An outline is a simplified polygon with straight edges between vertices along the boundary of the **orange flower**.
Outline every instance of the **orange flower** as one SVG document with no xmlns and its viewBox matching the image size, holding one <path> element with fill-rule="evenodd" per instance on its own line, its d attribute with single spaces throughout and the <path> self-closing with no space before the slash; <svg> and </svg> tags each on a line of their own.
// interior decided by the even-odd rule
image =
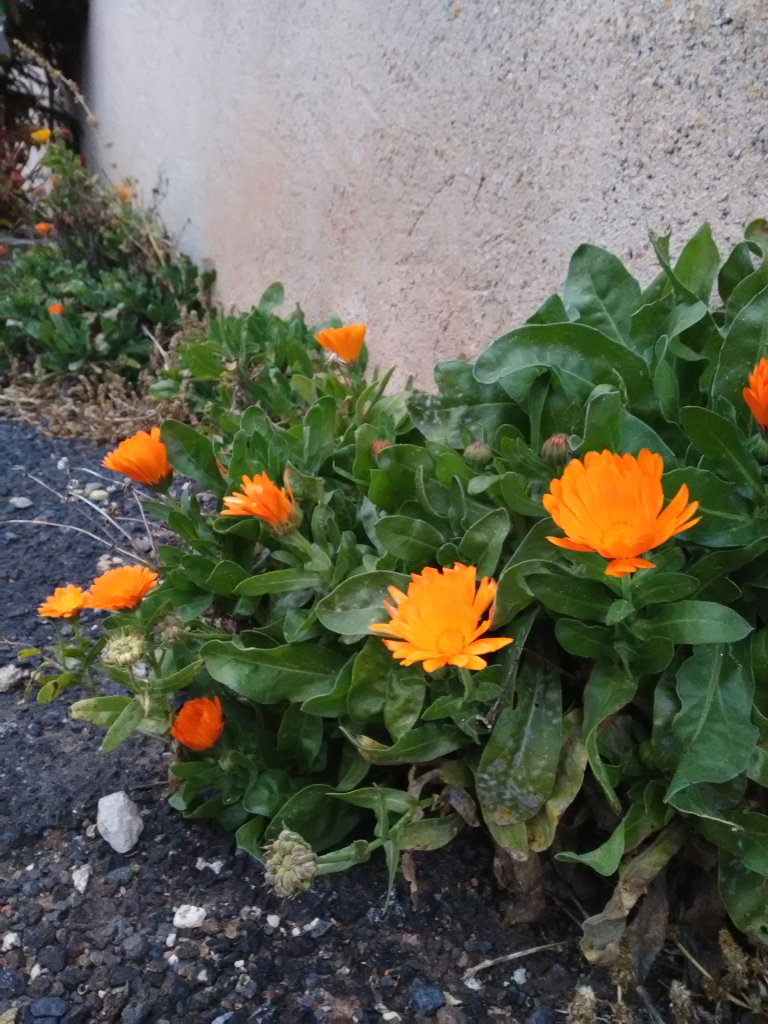
<svg viewBox="0 0 768 1024">
<path fill-rule="evenodd" d="M 339 328 L 328 328 L 319 332 L 316 336 L 318 343 L 324 348 L 332 352 L 345 361 L 350 362 L 357 360 L 361 351 L 365 336 L 366 328 L 364 324 L 357 324 Z"/>
<path fill-rule="evenodd" d="M 283 536 L 295 530 L 301 518 L 301 512 L 294 500 L 290 486 L 286 479 L 286 487 L 280 487 L 270 480 L 265 471 L 251 479 L 246 476 L 242 477 L 241 491 L 225 497 L 223 501 L 227 508 L 222 511 L 222 515 L 242 516 L 248 515 L 263 519 L 277 536 Z"/>
<path fill-rule="evenodd" d="M 102 462 L 102 466 L 124 475 L 141 484 L 154 487 L 166 481 L 173 471 L 167 460 L 167 452 L 164 444 L 160 439 L 159 427 L 152 427 L 149 433 L 140 431 L 120 443 L 117 448 L 107 453 Z"/>
<path fill-rule="evenodd" d="M 41 128 L 31 132 L 31 140 L 37 145 L 46 145 L 50 140 L 52 132 L 47 128 Z"/>
<path fill-rule="evenodd" d="M 130 565 L 111 569 L 94 579 L 90 589 L 85 596 L 85 607 L 109 611 L 128 610 L 135 608 L 146 594 L 158 584 L 157 573 L 141 565 Z"/>
<path fill-rule="evenodd" d="M 222 734 L 224 726 L 220 701 L 218 697 L 211 698 L 203 697 L 188 701 L 183 705 L 176 716 L 170 731 L 172 736 L 181 744 L 195 751 L 205 751 L 212 747 Z"/>
<path fill-rule="evenodd" d="M 122 185 L 118 185 L 114 187 L 115 195 L 123 202 L 129 202 L 132 198 L 132 191 L 130 187 Z"/>
<path fill-rule="evenodd" d="M 549 494 L 543 495 L 543 504 L 557 525 L 565 531 L 566 538 L 547 537 L 553 544 L 573 551 L 596 552 L 609 560 L 606 575 L 621 577 L 640 568 L 655 568 L 654 564 L 638 556 L 661 545 L 672 536 L 695 525 L 700 518 L 692 519 L 699 502 L 689 503 L 688 487 L 684 484 L 663 512 L 664 498 L 661 483 L 663 459 L 644 448 L 637 458 L 628 454 L 621 456 L 608 451 L 587 453 L 582 461 L 575 458 L 568 464 L 560 478 L 551 480 Z"/>
<path fill-rule="evenodd" d="M 6 258 L 8 255 L 8 246 L 4 244 L 0 244 L 0 258 Z"/>
<path fill-rule="evenodd" d="M 421 574 L 412 574 L 407 595 L 394 587 L 387 588 L 397 607 L 384 602 L 391 618 L 390 622 L 370 626 L 370 631 L 398 639 L 384 639 L 385 645 L 406 667 L 423 660 L 425 671 L 432 672 L 446 665 L 476 670 L 486 668 L 486 662 L 479 656 L 498 650 L 513 642 L 511 638 L 493 638 L 479 639 L 490 627 L 490 618 L 480 623 L 481 616 L 493 602 L 496 590 L 496 582 L 483 577 L 476 592 L 476 568 L 456 563 L 452 569 L 425 568 Z"/>
<path fill-rule="evenodd" d="M 743 396 L 761 430 L 768 430 L 768 359 L 762 358 L 749 375 L 749 387 L 743 389 Z"/>
<path fill-rule="evenodd" d="M 53 224 L 49 222 L 41 222 L 34 225 L 34 227 L 36 232 L 42 235 L 47 235 L 53 228 Z"/>
<path fill-rule="evenodd" d="M 67 586 L 55 588 L 54 592 L 38 607 L 38 615 L 42 617 L 61 618 L 71 618 L 77 616 L 86 605 L 86 595 L 80 587 L 69 584 Z"/>
<path fill-rule="evenodd" d="M 63 305 L 60 303 L 52 303 L 47 308 L 48 313 L 52 315 L 59 315 L 63 313 Z"/>
</svg>

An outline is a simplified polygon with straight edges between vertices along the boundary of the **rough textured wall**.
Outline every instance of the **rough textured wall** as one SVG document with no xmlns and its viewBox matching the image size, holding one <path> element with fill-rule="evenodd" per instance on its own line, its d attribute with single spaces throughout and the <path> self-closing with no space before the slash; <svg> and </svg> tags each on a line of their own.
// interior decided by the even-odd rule
<svg viewBox="0 0 768 1024">
<path fill-rule="evenodd" d="M 571 251 L 584 240 L 612 249 L 644 278 L 651 270 L 646 231 L 672 228 L 678 246 L 707 218 L 721 247 L 736 240 L 743 222 L 766 212 L 768 7 L 763 0 L 357 0 L 120 0 L 92 0 L 87 73 L 88 96 L 102 124 L 94 149 L 110 176 L 135 175 L 146 198 L 161 177 L 168 180 L 162 210 L 169 228 L 192 255 L 216 263 L 221 300 L 245 307 L 275 278 L 315 321 L 335 312 L 349 320 L 366 320 L 374 357 L 428 381 L 436 359 L 473 354 L 529 313 L 563 280 Z"/>
</svg>

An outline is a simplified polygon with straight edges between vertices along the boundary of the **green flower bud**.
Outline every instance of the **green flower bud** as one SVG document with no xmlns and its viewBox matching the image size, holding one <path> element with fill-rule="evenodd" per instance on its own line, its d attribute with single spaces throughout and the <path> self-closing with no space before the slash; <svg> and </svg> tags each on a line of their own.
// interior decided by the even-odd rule
<svg viewBox="0 0 768 1024">
<path fill-rule="evenodd" d="M 133 666 L 141 659 L 144 647 L 144 640 L 142 634 L 135 630 L 128 633 L 113 637 L 107 642 L 100 657 L 105 664 L 126 668 Z"/>
<path fill-rule="evenodd" d="M 478 469 L 483 467 L 492 459 L 493 455 L 492 451 L 488 445 L 481 441 L 477 440 L 467 446 L 464 451 L 463 456 L 468 465 Z"/>
<path fill-rule="evenodd" d="M 557 433 L 548 438 L 544 443 L 541 450 L 541 457 L 552 465 L 558 468 L 562 468 L 570 462 L 573 456 L 573 452 L 571 446 L 569 436 L 563 433 Z"/>
<path fill-rule="evenodd" d="M 168 647 L 173 647 L 180 643 L 185 637 L 186 633 L 182 621 L 176 613 L 170 613 L 158 621 L 155 626 L 152 634 L 155 641 L 159 646 Z"/>
<path fill-rule="evenodd" d="M 317 857 L 311 847 L 299 834 L 284 828 L 274 842 L 265 847 L 264 858 L 267 884 L 272 887 L 278 896 L 289 898 L 310 887 L 313 880 L 317 873 Z"/>
</svg>

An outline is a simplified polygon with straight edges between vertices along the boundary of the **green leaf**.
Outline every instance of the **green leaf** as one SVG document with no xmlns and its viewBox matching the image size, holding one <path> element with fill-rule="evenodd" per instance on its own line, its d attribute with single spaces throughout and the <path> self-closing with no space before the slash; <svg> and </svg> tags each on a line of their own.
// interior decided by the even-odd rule
<svg viewBox="0 0 768 1024">
<path fill-rule="evenodd" d="M 297 705 L 293 704 L 284 711 L 277 737 L 277 751 L 295 761 L 300 771 L 309 772 L 319 754 L 323 738 L 323 718 L 304 713 Z"/>
<path fill-rule="evenodd" d="M 347 714 L 347 694 L 352 681 L 353 659 L 349 659 L 342 668 L 337 677 L 332 690 L 327 693 L 306 700 L 302 703 L 301 707 L 304 712 L 328 718 L 336 718 Z"/>
<path fill-rule="evenodd" d="M 395 741 L 407 732 L 416 721 L 421 711 L 425 693 L 423 672 L 417 667 L 405 668 L 396 661 L 381 640 L 370 637 L 355 659 L 352 670 L 352 680 L 347 696 L 347 712 L 354 722 L 362 726 L 383 716 L 386 727 Z"/>
<path fill-rule="evenodd" d="M 617 257 L 603 249 L 587 244 L 578 247 L 572 256 L 563 291 L 564 304 L 578 310 L 580 322 L 595 328 L 616 341 L 626 344 L 629 337 L 631 316 L 641 303 L 641 290 L 639 285 Z"/>
<path fill-rule="evenodd" d="M 318 618 L 325 627 L 333 632 L 348 635 L 361 635 L 366 633 L 370 625 L 389 620 L 382 602 L 388 597 L 388 587 L 393 586 L 405 592 L 410 581 L 410 576 L 388 571 L 375 571 L 350 577 L 319 602 L 316 609 Z"/>
<path fill-rule="evenodd" d="M 75 720 L 84 720 L 95 726 L 108 727 L 112 725 L 127 706 L 133 703 L 130 697 L 114 695 L 80 700 L 73 703 L 68 710 L 69 717 Z"/>
<path fill-rule="evenodd" d="M 364 758 L 374 764 L 393 765 L 432 761 L 466 745 L 469 741 L 469 737 L 457 728 L 433 723 L 429 723 L 411 730 L 389 748 L 364 736 L 357 736 L 345 730 L 347 736 Z"/>
<path fill-rule="evenodd" d="M 143 707 L 139 699 L 134 698 L 125 706 L 108 730 L 103 740 L 100 748 L 102 752 L 106 753 L 120 746 L 128 737 L 134 731 L 138 728 L 145 716 Z"/>
<path fill-rule="evenodd" d="M 287 699 L 297 702 L 328 693 L 333 689 L 335 678 L 345 662 L 344 656 L 317 644 L 292 644 L 269 649 L 244 648 L 232 641 L 215 640 L 204 645 L 200 653 L 206 660 L 206 667 L 212 677 L 236 692 L 258 703 L 271 704 Z"/>
<path fill-rule="evenodd" d="M 637 574 L 632 591 L 634 604 L 638 608 L 677 601 L 690 595 L 698 588 L 699 582 L 695 576 L 679 573 L 652 571 L 648 570 Z"/>
<path fill-rule="evenodd" d="M 329 395 L 318 400 L 308 411 L 304 419 L 303 435 L 304 441 L 304 470 L 311 475 L 318 473 L 324 462 L 334 453 L 336 446 L 336 423 L 337 413 L 336 400 Z"/>
<path fill-rule="evenodd" d="M 680 282 L 703 302 L 708 303 L 720 264 L 720 255 L 714 242 L 709 224 L 705 223 L 689 241 L 685 246 L 675 267 L 675 275 Z"/>
<path fill-rule="evenodd" d="M 248 573 L 238 564 L 230 560 L 221 560 L 214 568 L 205 582 L 206 588 L 211 590 L 215 593 L 229 596 L 236 592 L 237 585 L 248 577 Z"/>
<path fill-rule="evenodd" d="M 155 693 L 169 694 L 177 691 L 189 685 L 199 674 L 204 664 L 204 660 L 199 659 L 170 675 L 152 680 L 150 684 L 150 692 Z"/>
<path fill-rule="evenodd" d="M 768 537 L 740 548 L 722 551 L 718 551 L 705 555 L 690 567 L 690 575 L 697 580 L 701 589 L 710 583 L 720 580 L 729 573 L 742 567 L 753 561 L 768 550 Z"/>
<path fill-rule="evenodd" d="M 740 658 L 732 647 L 711 643 L 698 646 L 691 657 L 684 662 L 677 673 L 677 692 L 682 706 L 671 726 L 681 754 L 667 794 L 667 801 L 684 788 L 703 782 L 723 783 L 746 771 L 759 731 L 751 722 L 754 682 L 742 663 L 747 654 L 746 648 L 741 650 Z"/>
<path fill-rule="evenodd" d="M 288 772 L 282 769 L 268 769 L 258 775 L 257 779 L 248 786 L 243 797 L 243 806 L 250 812 L 268 818 L 272 818 L 296 791 L 296 785 Z"/>
<path fill-rule="evenodd" d="M 720 894 L 727 911 L 736 926 L 751 938 L 764 946 L 768 945 L 768 879 L 758 873 L 751 871 L 741 863 L 739 858 L 722 853 L 720 857 L 718 881 Z"/>
<path fill-rule="evenodd" d="M 461 554 L 466 558 L 468 563 L 476 566 L 478 579 L 494 576 L 503 545 L 510 528 L 509 517 L 506 509 L 495 509 L 476 521 L 465 533 L 459 544 Z"/>
<path fill-rule="evenodd" d="M 602 659 L 611 660 L 612 656 L 612 649 L 611 645 L 612 631 L 602 626 L 596 625 L 589 625 L 576 619 L 562 618 L 555 622 L 555 634 L 559 644 L 569 653 L 575 656 L 598 660 Z"/>
<path fill-rule="evenodd" d="M 754 457 L 747 448 L 744 440 L 731 421 L 709 409 L 693 406 L 682 408 L 680 415 L 681 425 L 695 447 L 708 460 L 721 469 L 730 479 L 747 484 L 757 493 L 762 494 L 763 490 L 760 468 Z"/>
<path fill-rule="evenodd" d="M 167 450 L 168 460 L 176 471 L 201 483 L 218 495 L 224 494 L 225 483 L 218 468 L 213 448 L 210 439 L 194 429 L 176 420 L 170 419 L 164 421 L 161 426 L 161 439 Z"/>
<path fill-rule="evenodd" d="M 411 812 L 418 808 L 420 802 L 408 793 L 398 789 L 376 786 L 360 788 L 349 792 L 333 794 L 335 798 L 360 807 L 375 811 L 382 805 L 388 811 L 401 815 Z"/>
<path fill-rule="evenodd" d="M 503 709 L 484 748 L 476 774 L 476 790 L 484 818 L 501 826 L 517 824 L 531 818 L 539 812 L 554 787 L 561 741 L 561 693 L 559 676 L 539 666 L 530 667 L 526 664 L 520 674 L 517 707 Z"/>
<path fill-rule="evenodd" d="M 254 597 L 272 593 L 283 593 L 310 589 L 320 586 L 322 581 L 318 573 L 300 569 L 285 569 L 272 571 L 247 578 L 238 584 L 235 591 L 240 596 Z"/>
<path fill-rule="evenodd" d="M 258 860 L 262 858 L 263 849 L 260 840 L 265 828 L 265 820 L 260 817 L 255 817 L 238 828 L 235 835 L 237 849 L 244 849 L 250 856 Z"/>
<path fill-rule="evenodd" d="M 526 577 L 526 583 L 536 598 L 549 609 L 574 619 L 604 621 L 612 602 L 611 596 L 602 584 L 559 571 L 544 573 L 532 573 Z"/>
<path fill-rule="evenodd" d="M 750 423 L 751 414 L 742 396 L 742 390 L 747 384 L 748 373 L 765 352 L 768 339 L 768 287 L 764 287 L 756 296 L 741 309 L 731 325 L 720 349 L 716 369 L 712 383 L 712 399 L 724 398 L 736 409 L 737 418 L 744 423 Z"/>
<path fill-rule="evenodd" d="M 677 644 L 716 644 L 736 642 L 749 634 L 753 628 L 747 621 L 729 607 L 711 602 L 682 600 L 663 607 L 647 619 L 633 623 L 633 631 L 642 638 L 665 637 Z"/>
<path fill-rule="evenodd" d="M 306 787 L 298 792 L 283 805 L 268 826 L 264 834 L 264 844 L 272 842 L 284 828 L 297 832 L 318 853 L 335 845 L 351 831 L 359 819 L 359 811 L 352 806 L 341 803 L 333 798 L 330 786 L 319 784 Z"/>
<path fill-rule="evenodd" d="M 528 494 L 522 474 L 512 472 L 506 472 L 501 479 L 501 492 L 504 501 L 509 508 L 522 515 L 532 517 L 541 518 L 547 515 L 540 498 L 531 498 Z M 472 492 L 472 481 L 468 489 Z"/>
<path fill-rule="evenodd" d="M 449 814 L 441 817 L 425 818 L 405 823 L 397 828 L 397 837 L 398 845 L 401 850 L 418 850 L 427 851 L 439 849 L 448 844 L 461 830 L 464 826 L 464 820 L 457 814 Z"/>
<path fill-rule="evenodd" d="M 436 551 L 441 547 L 445 539 L 441 533 L 434 527 L 422 520 L 399 515 L 380 518 L 375 527 L 376 538 L 385 550 L 397 558 L 410 562 L 418 562 L 420 568 L 434 561 Z"/>
<path fill-rule="evenodd" d="M 280 306 L 284 301 L 285 297 L 283 284 L 279 282 L 274 282 L 264 291 L 259 301 L 258 308 L 262 313 L 270 313 L 275 308 Z"/>
<path fill-rule="evenodd" d="M 582 324 L 533 325 L 525 326 L 499 338 L 478 357 L 474 371 L 476 379 L 484 383 L 503 382 L 505 377 L 528 367 L 550 367 L 574 380 L 584 397 L 598 384 L 617 384 L 619 376 L 626 387 L 632 405 L 642 409 L 653 405 L 652 383 L 646 366 L 641 357 L 600 332 Z"/>
<path fill-rule="evenodd" d="M 608 449 L 614 452 L 622 451 L 621 438 L 621 420 L 623 407 L 620 392 L 603 385 L 591 396 L 587 406 L 584 431 L 584 439 L 580 449 L 581 453 Z"/>
<path fill-rule="evenodd" d="M 553 843 L 557 826 L 563 814 L 578 794 L 582 785 L 587 762 L 587 753 L 581 739 L 581 730 L 582 722 L 580 710 L 574 710 L 563 716 L 562 731 L 562 741 L 553 788 L 540 811 L 525 822 L 529 849 L 534 852 L 541 852 L 549 848 Z"/>
<path fill-rule="evenodd" d="M 384 708 L 384 724 L 393 740 L 398 741 L 409 732 L 420 716 L 426 691 L 426 687 L 422 673 L 397 672 L 390 677 Z"/>
<path fill-rule="evenodd" d="M 768 877 L 768 816 L 750 810 L 735 810 L 729 814 L 729 823 L 707 819 L 698 819 L 695 826 L 710 842 L 741 860 L 745 867 L 764 877 Z"/>
<path fill-rule="evenodd" d="M 618 814 L 621 810 L 621 804 L 610 781 L 607 769 L 598 752 L 598 733 L 603 722 L 617 712 L 633 698 L 637 687 L 637 681 L 630 676 L 620 667 L 601 662 L 595 665 L 585 688 L 583 702 L 584 708 L 583 739 L 592 771 L 603 790 L 610 804 Z"/>
<path fill-rule="evenodd" d="M 683 484 L 688 486 L 690 499 L 699 501 L 697 515 L 702 517 L 699 523 L 684 534 L 686 540 L 713 547 L 736 547 L 749 544 L 768 534 L 768 523 L 756 520 L 751 506 L 738 495 L 732 485 L 704 469 L 687 467 L 665 473 L 661 480 L 666 499 L 671 500 Z"/>
</svg>

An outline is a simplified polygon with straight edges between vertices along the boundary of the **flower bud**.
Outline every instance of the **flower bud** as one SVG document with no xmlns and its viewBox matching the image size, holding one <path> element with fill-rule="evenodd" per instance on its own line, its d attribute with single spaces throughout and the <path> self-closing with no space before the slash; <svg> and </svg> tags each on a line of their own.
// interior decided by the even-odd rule
<svg viewBox="0 0 768 1024">
<path fill-rule="evenodd" d="M 133 666 L 141 659 L 143 653 L 144 641 L 142 634 L 135 630 L 128 633 L 113 637 L 107 642 L 100 657 L 105 664 L 126 668 Z"/>
<path fill-rule="evenodd" d="M 302 510 L 295 504 L 284 519 L 280 522 L 276 522 L 269 524 L 269 531 L 277 538 L 281 538 L 293 533 L 299 528 L 302 520 Z"/>
<path fill-rule="evenodd" d="M 380 439 L 375 441 L 371 444 L 370 453 L 371 457 L 375 459 L 384 450 L 392 446 L 392 442 L 386 439 Z"/>
<path fill-rule="evenodd" d="M 555 467 L 563 467 L 571 461 L 573 454 L 569 436 L 563 433 L 557 433 L 548 438 L 544 443 L 541 450 L 541 457 Z"/>
<path fill-rule="evenodd" d="M 267 884 L 272 887 L 278 896 L 289 898 L 310 887 L 317 872 L 317 857 L 311 847 L 299 834 L 284 828 L 274 842 L 265 847 L 264 858 Z"/>
<path fill-rule="evenodd" d="M 186 633 L 182 621 L 176 613 L 169 613 L 158 621 L 153 630 L 153 638 L 158 645 L 165 647 L 173 647 L 179 644 L 185 637 Z"/>
<path fill-rule="evenodd" d="M 464 459 L 472 468 L 482 468 L 492 459 L 493 454 L 489 446 L 482 441 L 476 440 L 466 447 L 463 454 Z"/>
</svg>

